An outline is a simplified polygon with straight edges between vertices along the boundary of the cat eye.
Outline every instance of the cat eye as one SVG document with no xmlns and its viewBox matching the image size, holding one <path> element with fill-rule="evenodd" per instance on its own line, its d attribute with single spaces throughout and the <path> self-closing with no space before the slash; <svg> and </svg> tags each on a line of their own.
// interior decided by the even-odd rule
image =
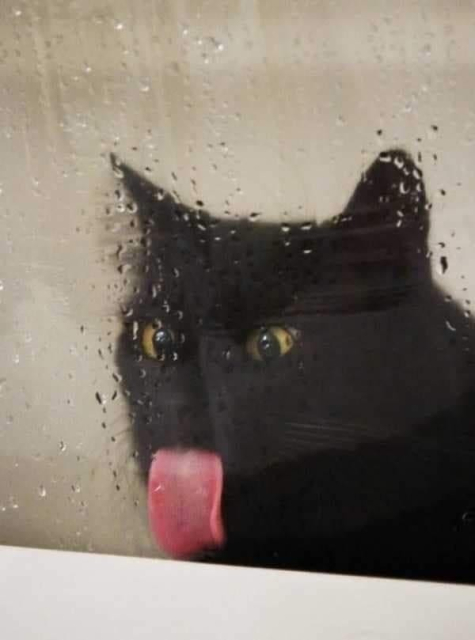
<svg viewBox="0 0 475 640">
<path fill-rule="evenodd" d="M 164 326 L 158 321 L 146 324 L 142 332 L 141 341 L 142 350 L 147 357 L 158 360 L 162 362 L 172 359 L 175 353 L 176 341 L 173 331 Z"/>
<path fill-rule="evenodd" d="M 251 333 L 247 339 L 246 344 L 246 350 L 249 356 L 254 360 L 268 362 L 283 356 L 291 350 L 295 344 L 295 333 L 291 330 L 282 326 L 272 325 L 259 328 Z"/>
</svg>

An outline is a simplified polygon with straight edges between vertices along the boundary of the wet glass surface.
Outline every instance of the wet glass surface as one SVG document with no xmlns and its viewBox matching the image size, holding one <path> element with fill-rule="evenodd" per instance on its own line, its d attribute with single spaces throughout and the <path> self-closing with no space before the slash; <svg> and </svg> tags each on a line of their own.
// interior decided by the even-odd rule
<svg viewBox="0 0 475 640">
<path fill-rule="evenodd" d="M 183 558 L 248 565 L 475 582 L 475 436 L 472 428 L 475 336 L 471 308 L 474 291 L 471 189 L 474 114 L 471 97 L 472 7 L 424 3 L 402 10 L 369 0 L 351 17 L 340 3 L 260 2 L 247 6 L 234 2 L 139 3 L 133 7 L 124 0 L 111 7 L 97 3 L 21 3 L 8 9 L 2 27 L 1 175 L 0 374 L 0 543 Z"/>
</svg>

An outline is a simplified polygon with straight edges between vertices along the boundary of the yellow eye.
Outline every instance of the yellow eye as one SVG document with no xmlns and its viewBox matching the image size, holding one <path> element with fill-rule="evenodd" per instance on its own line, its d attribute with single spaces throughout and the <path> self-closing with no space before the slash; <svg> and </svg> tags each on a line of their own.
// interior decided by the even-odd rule
<svg viewBox="0 0 475 640">
<path fill-rule="evenodd" d="M 175 337 L 172 331 L 162 325 L 159 321 L 155 321 L 146 325 L 142 331 L 141 340 L 142 349 L 145 355 L 150 358 L 162 361 L 172 359 L 175 347 Z"/>
<path fill-rule="evenodd" d="M 267 362 L 278 358 L 289 352 L 295 346 L 295 332 L 284 327 L 280 326 L 266 326 L 252 332 L 249 336 L 246 342 L 246 352 L 255 360 Z"/>
</svg>

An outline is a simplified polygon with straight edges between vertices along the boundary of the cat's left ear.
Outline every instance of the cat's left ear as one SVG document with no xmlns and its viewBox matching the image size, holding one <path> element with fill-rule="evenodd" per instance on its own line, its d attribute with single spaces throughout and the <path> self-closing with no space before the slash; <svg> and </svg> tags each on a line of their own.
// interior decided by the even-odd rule
<svg viewBox="0 0 475 640">
<path fill-rule="evenodd" d="M 418 168 L 410 154 L 404 150 L 395 148 L 380 153 L 370 166 L 364 171 L 358 184 L 343 213 L 334 220 L 339 226 L 348 228 L 352 227 L 374 229 L 390 228 L 411 229 L 413 234 L 424 242 L 429 228 L 429 217 L 430 205 L 427 199 L 422 170 Z"/>
<path fill-rule="evenodd" d="M 401 149 L 391 149 L 379 154 L 364 172 L 343 213 L 325 225 L 335 240 L 336 252 L 341 257 L 344 253 L 349 263 L 370 269 L 372 279 L 376 273 L 382 278 L 387 274 L 388 281 L 407 284 L 408 280 L 426 278 L 430 272 L 428 257 L 428 241 L 430 203 L 428 201 L 422 172 L 409 153 Z"/>
</svg>

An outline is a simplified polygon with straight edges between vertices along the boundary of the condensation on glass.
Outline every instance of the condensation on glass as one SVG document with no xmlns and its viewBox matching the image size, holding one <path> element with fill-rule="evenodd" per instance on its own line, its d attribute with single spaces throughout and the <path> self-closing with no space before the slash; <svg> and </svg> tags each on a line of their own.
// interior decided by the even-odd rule
<svg viewBox="0 0 475 640">
<path fill-rule="evenodd" d="M 246 565 L 475 582 L 475 437 L 472 426 L 475 334 L 471 311 L 473 292 L 471 184 L 475 119 L 471 98 L 473 6 L 424 2 L 402 9 L 367 0 L 351 15 L 342 1 L 311 4 L 301 1 L 127 3 L 13 3 L 2 19 L 1 175 L 0 372 L 0 543 L 178 558 Z"/>
</svg>

